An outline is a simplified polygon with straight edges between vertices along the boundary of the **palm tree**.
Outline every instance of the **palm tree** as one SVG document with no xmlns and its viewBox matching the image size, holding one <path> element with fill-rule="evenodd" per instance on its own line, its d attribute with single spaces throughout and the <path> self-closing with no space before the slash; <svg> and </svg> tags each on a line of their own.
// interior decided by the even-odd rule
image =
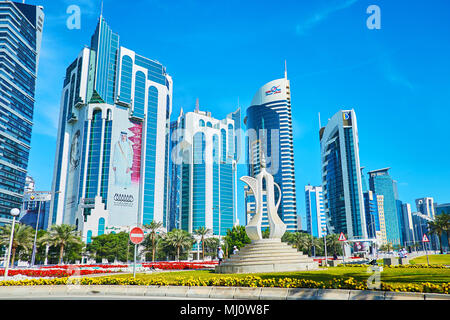
<svg viewBox="0 0 450 320">
<path fill-rule="evenodd" d="M 292 235 L 294 235 L 291 240 L 293 245 L 294 244 L 297 247 L 297 251 L 308 251 L 309 240 L 310 236 L 308 234 L 299 232 L 296 232 Z"/>
<path fill-rule="evenodd" d="M 327 238 L 327 248 L 329 252 L 333 252 L 333 255 L 339 255 L 342 248 L 342 244 L 340 240 L 339 242 L 339 235 L 337 234 L 330 234 L 326 236 Z"/>
<path fill-rule="evenodd" d="M 443 222 L 444 228 L 444 230 L 447 236 L 447 245 L 450 246 L 450 213 L 442 213 L 442 214 L 438 216 L 440 216 Z"/>
<path fill-rule="evenodd" d="M 83 244 L 78 231 L 77 231 L 75 226 L 64 224 L 59 225 L 53 225 L 50 229 L 48 233 L 41 238 L 41 242 L 57 247 L 58 246 L 60 247 L 59 264 L 63 264 L 64 249 L 67 245 L 72 244 Z"/>
<path fill-rule="evenodd" d="M 184 230 L 178 229 L 174 229 L 168 233 L 167 234 L 165 238 L 165 241 L 171 246 L 177 249 L 177 259 L 179 262 L 180 253 L 180 249 L 183 249 L 191 246 L 193 242 L 193 240 L 190 234 Z"/>
<path fill-rule="evenodd" d="M 11 251 L 11 266 L 13 267 L 14 265 L 16 253 L 18 253 L 23 250 L 23 251 L 28 252 L 32 249 L 33 243 L 33 239 L 34 229 L 27 225 L 19 223 L 15 224 L 12 244 Z M 7 224 L 0 228 L 0 244 L 7 246 L 9 245 L 11 230 L 11 225 Z"/>
<path fill-rule="evenodd" d="M 205 249 L 207 256 L 209 252 L 209 254 L 215 256 L 217 251 L 216 249 L 220 246 L 220 239 L 216 237 L 210 237 L 205 239 L 205 245 L 206 251 Z"/>
<path fill-rule="evenodd" d="M 205 247 L 205 241 L 204 241 L 206 236 L 211 232 L 211 230 L 206 228 L 207 227 L 201 226 L 203 227 L 200 227 L 196 230 L 194 232 L 195 235 L 197 235 L 201 237 L 202 247 L 202 258 L 204 261 Z"/>
<path fill-rule="evenodd" d="M 441 237 L 444 232 L 447 232 L 447 238 L 448 236 L 448 228 L 449 222 L 448 217 L 444 214 L 435 217 L 434 221 L 429 221 L 428 224 L 430 234 L 434 234 L 438 236 L 440 249 L 440 252 L 442 255 L 443 251 Z"/>
<path fill-rule="evenodd" d="M 163 226 L 162 222 L 157 222 L 153 220 L 150 224 L 148 224 L 144 225 L 144 228 L 150 231 L 149 234 L 151 239 L 152 253 L 152 262 L 154 262 L 156 253 L 156 241 L 157 231 Z"/>
</svg>

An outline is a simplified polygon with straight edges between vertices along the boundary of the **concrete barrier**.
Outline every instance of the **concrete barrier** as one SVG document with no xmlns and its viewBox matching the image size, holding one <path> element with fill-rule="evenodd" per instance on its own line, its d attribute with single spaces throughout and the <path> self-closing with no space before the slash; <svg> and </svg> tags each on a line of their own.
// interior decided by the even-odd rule
<svg viewBox="0 0 450 320">
<path fill-rule="evenodd" d="M 290 288 L 287 296 L 287 300 L 316 300 L 318 299 L 318 295 L 319 289 L 301 288 Z"/>
<path fill-rule="evenodd" d="M 157 297 L 162 297 L 166 296 L 167 291 L 169 290 L 169 286 L 146 286 L 147 289 L 144 295 L 146 296 Z"/>
<path fill-rule="evenodd" d="M 365 290 L 350 290 L 349 295 L 349 300 L 384 300 L 385 298 L 385 292 L 381 291 Z"/>
<path fill-rule="evenodd" d="M 372 290 L 357 290 L 294 288 L 279 288 L 269 287 L 265 288 L 233 287 L 160 286 L 144 286 L 96 285 L 73 286 L 58 285 L 54 286 L 16 286 L 0 287 L 0 299 L 18 299 L 49 296 L 48 298 L 69 296 L 74 297 L 79 296 L 104 297 L 120 295 L 120 296 L 175 297 L 181 297 L 203 299 L 234 299 L 257 300 L 378 300 L 450 300 L 450 295 L 446 294 L 426 293 L 394 292 L 388 292 Z"/>
<path fill-rule="evenodd" d="M 262 288 L 260 287 L 236 287 L 234 293 L 234 299 L 240 299 L 255 300 L 259 299 L 261 292 Z"/>
<path fill-rule="evenodd" d="M 210 298 L 217 299 L 233 299 L 234 297 L 234 293 L 236 289 L 235 287 L 212 287 L 212 289 L 210 293 Z"/>
<path fill-rule="evenodd" d="M 205 299 L 209 298 L 210 294 L 212 290 L 212 287 L 206 286 L 191 286 L 187 292 L 187 297 L 198 298 L 205 298 Z"/>
<path fill-rule="evenodd" d="M 317 300 L 348 300 L 349 298 L 349 290 L 331 289 L 319 289 L 317 293 Z"/>
<path fill-rule="evenodd" d="M 260 293 L 259 298 L 261 300 L 286 300 L 286 299 L 288 292 L 288 288 L 277 288 L 273 287 L 275 288 L 260 288 L 262 289 Z"/>
</svg>

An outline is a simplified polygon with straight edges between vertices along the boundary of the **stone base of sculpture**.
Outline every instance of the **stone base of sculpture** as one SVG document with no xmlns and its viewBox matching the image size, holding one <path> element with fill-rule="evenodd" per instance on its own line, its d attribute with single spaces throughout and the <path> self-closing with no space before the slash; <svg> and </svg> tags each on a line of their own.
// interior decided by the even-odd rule
<svg viewBox="0 0 450 320">
<path fill-rule="evenodd" d="M 229 258 L 224 260 L 220 265 L 215 268 L 216 273 L 230 274 L 235 273 L 254 273 L 277 272 L 303 271 L 308 270 L 318 270 L 318 263 L 311 258 L 294 248 L 278 239 L 253 240 L 252 243 L 247 245 L 234 255 Z"/>
</svg>

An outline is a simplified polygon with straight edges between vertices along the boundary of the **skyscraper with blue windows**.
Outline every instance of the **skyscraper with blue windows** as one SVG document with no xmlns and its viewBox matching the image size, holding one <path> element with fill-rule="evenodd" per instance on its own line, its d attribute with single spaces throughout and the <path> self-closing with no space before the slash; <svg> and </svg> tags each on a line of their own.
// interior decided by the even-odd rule
<svg viewBox="0 0 450 320">
<path fill-rule="evenodd" d="M 0 134 L 0 225 L 11 222 L 10 209 L 15 208 L 21 208 L 24 194 L 24 189 L 30 151 L 34 109 L 36 81 L 43 27 L 44 15 L 42 7 L 11 1 L 0 1 Z"/>
<path fill-rule="evenodd" d="M 366 218 L 363 197 L 361 171 L 359 155 L 359 142 L 356 115 L 354 110 L 340 110 L 328 122 L 328 124 L 320 129 L 319 134 L 321 148 L 322 176 L 322 184 L 324 200 L 325 214 L 327 218 L 327 226 L 330 233 L 339 234 L 342 232 L 347 235 L 348 239 L 363 239 L 367 238 Z"/>
<path fill-rule="evenodd" d="M 56 193 L 50 209 L 49 224 L 75 224 L 87 243 L 92 237 L 116 230 L 122 230 L 134 225 L 148 224 L 153 221 L 162 222 L 167 229 L 168 179 L 167 169 L 168 157 L 169 129 L 172 98 L 172 80 L 161 63 L 144 57 L 120 45 L 119 35 L 112 30 L 101 15 L 97 27 L 91 39 L 91 47 L 83 49 L 67 69 L 63 85 L 52 191 Z"/>
<path fill-rule="evenodd" d="M 201 227 L 211 230 L 214 235 L 225 236 L 228 229 L 232 228 L 237 221 L 237 215 L 235 203 L 236 197 L 235 183 L 236 179 L 236 165 L 239 147 L 237 141 L 236 129 L 240 122 L 240 110 L 230 114 L 224 119 L 220 120 L 213 118 L 210 112 L 201 111 L 197 108 L 194 112 L 180 113 L 178 119 L 172 122 L 171 126 L 170 185 L 170 228 L 177 228 L 185 230 L 191 233 Z"/>
<path fill-rule="evenodd" d="M 296 200 L 296 191 L 293 142 L 290 86 L 290 82 L 285 71 L 285 77 L 267 83 L 260 88 L 253 97 L 251 104 L 248 108 L 244 122 L 247 128 L 247 153 L 248 175 L 254 177 L 259 173 L 261 156 L 263 152 L 267 163 L 267 171 L 273 175 L 275 183 L 279 185 L 282 193 L 281 202 L 278 210 L 278 214 L 287 227 L 287 232 L 295 232 L 299 230 Z M 246 193 L 246 206 L 248 219 L 253 213 L 254 197 L 247 188 Z M 262 228 L 268 227 L 267 213 L 265 211 L 265 204 L 263 204 L 263 213 Z M 280 196 L 275 192 L 276 200 Z"/>
<path fill-rule="evenodd" d="M 399 221 L 399 212 L 402 212 L 402 207 L 400 201 L 399 203 L 396 188 L 396 183 L 389 174 L 389 168 L 382 168 L 384 169 L 375 170 L 368 172 L 369 178 L 369 189 L 378 195 L 384 195 L 384 214 L 385 220 L 387 241 L 395 245 L 395 244 L 400 245 L 402 242 L 401 225 Z"/>
<path fill-rule="evenodd" d="M 324 209 L 323 200 L 323 196 L 322 187 L 318 186 L 305 186 L 305 196 L 306 214 L 307 232 L 315 237 L 322 237 L 327 234 L 326 225 L 326 219 Z"/>
</svg>

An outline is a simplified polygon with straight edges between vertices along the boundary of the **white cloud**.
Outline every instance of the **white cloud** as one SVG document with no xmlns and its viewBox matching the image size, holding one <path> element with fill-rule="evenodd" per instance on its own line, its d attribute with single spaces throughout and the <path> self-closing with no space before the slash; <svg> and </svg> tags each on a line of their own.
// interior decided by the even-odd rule
<svg viewBox="0 0 450 320">
<path fill-rule="evenodd" d="M 302 35 L 307 33 L 307 31 L 311 29 L 326 19 L 332 14 L 336 12 L 348 8 L 354 4 L 359 0 L 347 0 L 345 1 L 336 3 L 325 8 L 321 11 L 317 12 L 309 18 L 305 20 L 301 23 L 296 26 L 296 30 L 297 34 Z"/>
</svg>

